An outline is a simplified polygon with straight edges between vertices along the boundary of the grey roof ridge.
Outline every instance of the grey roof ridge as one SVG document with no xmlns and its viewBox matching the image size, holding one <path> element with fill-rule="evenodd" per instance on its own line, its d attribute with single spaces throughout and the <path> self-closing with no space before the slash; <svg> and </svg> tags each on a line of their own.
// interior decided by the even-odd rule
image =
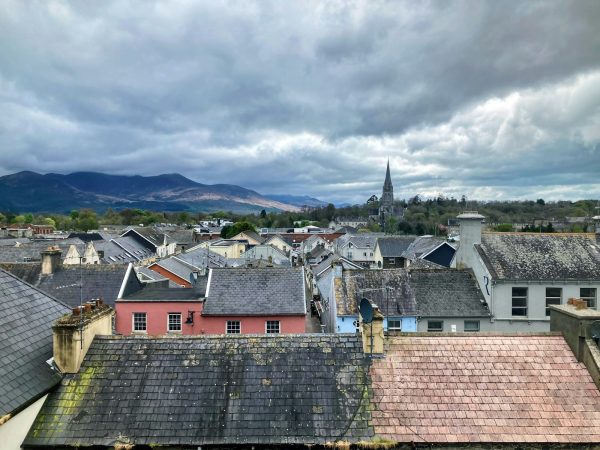
<svg viewBox="0 0 600 450">
<path fill-rule="evenodd" d="M 136 227 L 132 227 L 120 236 L 122 237 L 130 231 L 136 232 L 135 233 L 153 246 L 157 246 L 157 245 L 137 230 Z"/>
<path fill-rule="evenodd" d="M 48 297 L 69 310 L 73 309 L 72 308 L 71 306 L 65 303 L 41 289 L 33 285 L 11 273 L 1 268 L 0 267 L 0 271 L 2 271 L 18 281 L 23 283 L 29 287 Z"/>
</svg>

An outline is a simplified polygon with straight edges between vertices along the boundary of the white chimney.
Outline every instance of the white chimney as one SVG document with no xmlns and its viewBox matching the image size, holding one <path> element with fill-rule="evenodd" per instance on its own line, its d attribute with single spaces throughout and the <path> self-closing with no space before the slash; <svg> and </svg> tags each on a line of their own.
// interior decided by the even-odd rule
<svg viewBox="0 0 600 450">
<path fill-rule="evenodd" d="M 58 269 L 59 269 L 62 263 L 61 257 L 62 253 L 59 247 L 48 247 L 48 249 L 41 252 L 42 262 L 42 268 L 41 270 L 43 275 L 49 275 L 54 273 Z"/>
<path fill-rule="evenodd" d="M 481 243 L 481 238 L 484 216 L 476 212 L 464 212 L 456 217 L 459 221 L 460 233 L 460 239 L 459 246 L 456 253 L 455 260 L 455 266 L 458 268 L 463 268 L 467 267 L 471 268 L 474 266 L 475 254 L 474 245 Z"/>
</svg>

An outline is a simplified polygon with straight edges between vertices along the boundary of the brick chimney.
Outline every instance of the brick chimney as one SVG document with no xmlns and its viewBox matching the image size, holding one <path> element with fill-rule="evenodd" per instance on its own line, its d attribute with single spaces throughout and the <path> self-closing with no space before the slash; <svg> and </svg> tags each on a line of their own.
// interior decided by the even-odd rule
<svg viewBox="0 0 600 450">
<path fill-rule="evenodd" d="M 80 307 L 73 308 L 72 313 L 57 320 L 53 325 L 53 347 L 54 361 L 62 373 L 77 373 L 88 349 L 96 335 L 112 335 L 112 323 L 113 309 L 106 305 L 100 299 L 87 303 Z"/>
<path fill-rule="evenodd" d="M 360 324 L 363 346 L 363 351 L 366 356 L 371 354 L 375 357 L 381 357 L 384 353 L 384 317 L 375 304 L 372 304 L 373 310 L 373 317 L 371 323 L 365 324 L 361 316 Z"/>
<path fill-rule="evenodd" d="M 457 216 L 459 222 L 460 232 L 460 241 L 455 258 L 457 268 L 472 268 L 474 264 L 475 252 L 474 245 L 481 243 L 481 238 L 483 223 L 485 216 L 479 214 L 475 211 L 465 212 Z"/>
<path fill-rule="evenodd" d="M 52 274 L 60 268 L 62 264 L 62 253 L 59 247 L 48 247 L 47 250 L 41 252 L 42 264 L 42 275 L 48 275 Z"/>
</svg>

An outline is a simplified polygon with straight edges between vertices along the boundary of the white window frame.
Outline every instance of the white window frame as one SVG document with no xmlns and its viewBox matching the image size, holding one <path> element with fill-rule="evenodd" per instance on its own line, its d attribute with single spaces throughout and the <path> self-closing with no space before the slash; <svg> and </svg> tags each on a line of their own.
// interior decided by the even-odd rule
<svg viewBox="0 0 600 450">
<path fill-rule="evenodd" d="M 182 331 L 182 314 L 180 313 L 168 313 L 167 316 L 167 331 L 170 333 L 181 333 Z M 172 315 L 174 317 L 178 316 L 179 318 L 179 329 L 171 329 L 171 319 Z"/>
<path fill-rule="evenodd" d="M 527 286 L 513 286 L 511 289 L 511 316 L 514 317 L 524 317 L 524 318 L 528 317 L 528 295 L 529 291 Z M 525 299 L 525 306 L 515 306 L 514 303 L 515 299 L 521 300 Z M 515 295 L 514 290 L 517 289 L 525 289 L 525 295 Z M 520 311 L 524 311 L 525 314 L 514 314 L 515 310 Z"/>
<path fill-rule="evenodd" d="M 545 313 L 546 317 L 550 317 L 550 310 L 549 305 L 558 305 L 562 304 L 562 299 L 563 289 L 560 287 L 551 286 L 547 286 L 545 289 Z M 551 289 L 557 289 L 560 291 L 560 295 L 558 297 L 553 295 L 551 296 L 548 295 L 548 290 Z M 556 300 L 558 300 L 558 303 L 556 303 Z M 550 299 L 550 304 L 549 302 Z"/>
<path fill-rule="evenodd" d="M 580 287 L 580 297 L 582 300 L 586 300 L 588 308 L 591 308 L 596 309 L 597 305 L 597 289 L 594 287 Z M 593 291 L 594 296 L 583 296 L 582 293 L 582 289 L 594 290 Z"/>
<path fill-rule="evenodd" d="M 265 333 L 268 334 L 280 334 L 281 332 L 281 325 L 279 320 L 267 320 L 265 323 Z M 269 325 L 273 325 L 276 324 L 277 328 L 276 327 L 277 331 L 269 331 Z"/>
<path fill-rule="evenodd" d="M 228 334 L 241 334 L 241 321 L 237 320 L 227 320 L 225 326 L 225 333 Z M 235 329 L 235 324 L 237 324 L 237 331 L 229 331 Z M 232 325 L 230 328 L 230 324 Z"/>
<path fill-rule="evenodd" d="M 145 312 L 133 312 L 132 315 L 132 333 L 147 333 L 148 323 L 147 317 L 147 313 Z M 144 329 L 142 330 L 136 330 L 136 315 L 143 315 L 144 321 Z"/>
</svg>

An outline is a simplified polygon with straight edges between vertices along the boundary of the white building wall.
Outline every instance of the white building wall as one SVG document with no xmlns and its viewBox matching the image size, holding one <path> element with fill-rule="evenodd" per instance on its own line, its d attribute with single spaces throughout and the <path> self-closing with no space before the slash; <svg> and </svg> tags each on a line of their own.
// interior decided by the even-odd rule
<svg viewBox="0 0 600 450">
<path fill-rule="evenodd" d="M 47 394 L 22 411 L 0 426 L 0 448 L 4 450 L 19 450 L 28 432 L 44 402 L 47 396 Z"/>
<path fill-rule="evenodd" d="M 496 322 L 496 330 L 501 331 L 549 331 L 549 316 L 545 316 L 546 300 L 546 287 L 557 287 L 562 289 L 562 293 L 561 304 L 566 304 L 569 298 L 578 298 L 580 295 L 580 288 L 585 287 L 596 288 L 597 302 L 596 309 L 598 309 L 598 295 L 600 292 L 600 280 L 596 283 L 589 284 L 569 283 L 546 283 L 542 282 L 528 283 L 524 282 L 510 283 L 496 283 L 493 288 L 494 307 L 494 311 Z M 527 317 L 516 316 L 512 316 L 512 287 L 525 287 L 528 289 L 527 294 Z"/>
</svg>

